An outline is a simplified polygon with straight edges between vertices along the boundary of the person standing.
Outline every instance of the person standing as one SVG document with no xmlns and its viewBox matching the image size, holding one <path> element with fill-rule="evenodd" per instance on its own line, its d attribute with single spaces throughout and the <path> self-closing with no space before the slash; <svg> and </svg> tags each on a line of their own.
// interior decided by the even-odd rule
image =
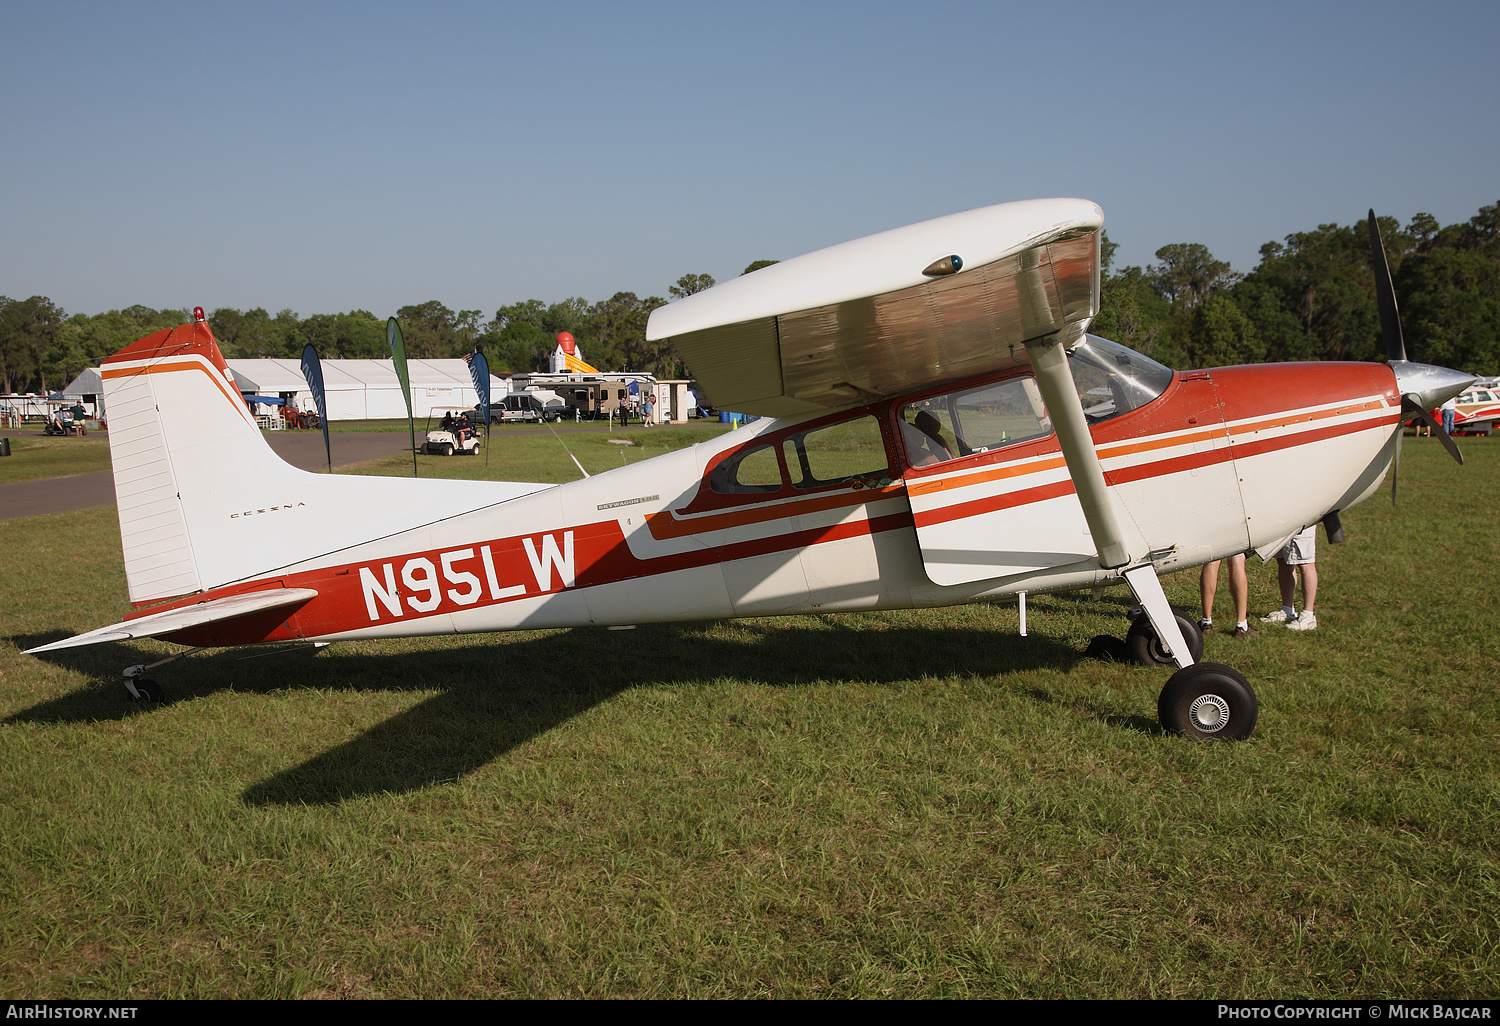
<svg viewBox="0 0 1500 1026">
<path fill-rule="evenodd" d="M 655 404 L 654 393 L 646 392 L 643 397 L 642 406 L 642 411 L 643 425 L 647 427 L 652 426 L 652 416 Z"/>
<path fill-rule="evenodd" d="M 1261 619 L 1263 623 L 1284 623 L 1290 630 L 1309 631 L 1317 629 L 1317 620 L 1314 609 L 1318 587 L 1318 576 L 1315 564 L 1316 525 L 1312 525 L 1293 537 L 1276 555 L 1278 563 L 1278 581 L 1282 606 Z M 1302 579 L 1303 608 L 1300 614 L 1295 611 L 1293 604 L 1296 588 L 1296 579 L 1299 571 Z"/>
<path fill-rule="evenodd" d="M 1260 634 L 1260 630 L 1248 622 L 1248 577 L 1244 553 L 1228 557 L 1230 568 L 1230 590 L 1236 618 L 1236 625 L 1232 636 L 1238 640 Z M 1216 594 L 1221 560 L 1215 560 L 1203 566 L 1200 576 L 1200 597 L 1202 605 L 1202 616 L 1199 622 L 1200 630 L 1206 634 L 1213 630 L 1212 614 L 1214 599 Z"/>
<path fill-rule="evenodd" d="M 1457 401 L 1456 397 L 1451 397 L 1440 407 L 1443 430 L 1450 435 L 1454 431 Z"/>
</svg>

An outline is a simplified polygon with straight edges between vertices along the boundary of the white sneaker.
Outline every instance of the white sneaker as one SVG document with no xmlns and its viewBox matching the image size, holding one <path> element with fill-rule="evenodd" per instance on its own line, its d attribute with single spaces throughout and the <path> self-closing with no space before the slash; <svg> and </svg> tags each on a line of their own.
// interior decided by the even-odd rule
<svg viewBox="0 0 1500 1026">
<path fill-rule="evenodd" d="M 1260 617 L 1260 621 L 1266 623 L 1289 623 L 1297 619 L 1296 613 L 1288 614 L 1284 608 L 1278 608 L 1270 614 Z"/>
<path fill-rule="evenodd" d="M 1286 623 L 1287 629 L 1299 631 L 1311 631 L 1317 629 L 1317 619 L 1314 613 L 1308 610 L 1304 610 L 1300 614 Z"/>
</svg>

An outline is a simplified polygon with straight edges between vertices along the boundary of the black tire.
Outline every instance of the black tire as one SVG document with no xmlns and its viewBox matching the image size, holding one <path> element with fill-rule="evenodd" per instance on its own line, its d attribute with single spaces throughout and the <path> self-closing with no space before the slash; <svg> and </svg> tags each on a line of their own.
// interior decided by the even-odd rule
<svg viewBox="0 0 1500 1026">
<path fill-rule="evenodd" d="M 1143 614 L 1132 623 L 1125 642 L 1131 656 L 1136 662 L 1149 666 L 1169 666 L 1176 665 L 1158 637 L 1147 616 Z M 1178 627 L 1188 644 L 1189 654 L 1194 662 L 1201 658 L 1203 647 L 1203 635 L 1196 621 L 1179 611 L 1173 610 Z"/>
<path fill-rule="evenodd" d="M 138 697 L 132 697 L 133 701 L 160 703 L 164 700 L 164 692 L 158 683 L 150 679 L 137 679 L 132 682 Z"/>
<path fill-rule="evenodd" d="M 454 446 L 450 443 L 443 443 L 441 450 L 442 455 L 447 456 L 452 456 L 454 452 Z"/>
<path fill-rule="evenodd" d="M 1173 674 L 1161 692 L 1158 703 L 1158 719 L 1165 731 L 1201 741 L 1232 741 L 1246 739 L 1255 727 L 1258 716 L 1258 702 L 1253 690 L 1243 676 L 1228 666 L 1215 663 L 1196 663 Z"/>
</svg>

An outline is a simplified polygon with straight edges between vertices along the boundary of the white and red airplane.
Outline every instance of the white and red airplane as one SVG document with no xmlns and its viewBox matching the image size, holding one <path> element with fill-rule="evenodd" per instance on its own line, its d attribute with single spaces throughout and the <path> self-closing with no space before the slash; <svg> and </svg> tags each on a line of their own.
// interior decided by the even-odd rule
<svg viewBox="0 0 1500 1026">
<path fill-rule="evenodd" d="M 1244 366 L 1178 373 L 1085 331 L 1099 307 L 1100 208 L 1084 199 L 1051 199 L 997 205 L 911 225 L 771 265 L 655 311 L 647 336 L 672 341 L 715 406 L 765 418 L 710 442 L 562 485 L 329 476 L 295 470 L 272 453 L 247 412 L 200 310 L 196 322 L 144 337 L 102 364 L 131 614 L 122 622 L 29 651 L 149 637 L 200 647 L 937 606 L 1126 582 L 1145 611 L 1129 638 L 1142 661 L 1177 665 L 1158 702 L 1163 727 L 1205 740 L 1247 737 L 1258 715 L 1254 691 L 1234 669 L 1197 660 L 1202 643 L 1193 621 L 1170 610 L 1157 576 L 1251 549 L 1268 552 L 1308 525 L 1327 522 L 1376 491 L 1397 454 L 1403 409 L 1430 410 L 1473 380 L 1460 372 L 1406 363 L 1398 348 L 1390 362 Z M 162 690 L 135 666 L 125 672 L 131 697 L 159 700 Z M 1381 296 L 1387 339 L 1400 334 L 1387 273 Z"/>
<path fill-rule="evenodd" d="M 1492 434 L 1500 420 L 1500 379 L 1487 379 L 1474 382 L 1473 386 L 1458 396 L 1456 400 L 1455 423 L 1455 434 Z"/>
</svg>

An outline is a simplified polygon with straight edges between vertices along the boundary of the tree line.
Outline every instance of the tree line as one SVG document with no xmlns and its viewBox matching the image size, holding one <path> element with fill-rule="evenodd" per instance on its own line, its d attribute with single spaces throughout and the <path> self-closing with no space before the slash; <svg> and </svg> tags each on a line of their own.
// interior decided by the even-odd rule
<svg viewBox="0 0 1500 1026">
<path fill-rule="evenodd" d="M 1259 362 L 1384 359 L 1366 221 L 1349 225 L 1327 224 L 1261 246 L 1259 264 L 1249 274 L 1239 275 L 1200 244 L 1173 244 L 1156 250 L 1157 264 L 1112 268 L 1115 244 L 1104 238 L 1101 312 L 1090 329 L 1179 369 Z M 1408 358 L 1486 376 L 1500 375 L 1500 204 L 1484 206 L 1469 221 L 1441 227 L 1432 215 L 1418 212 L 1404 228 L 1394 218 L 1377 218 L 1399 303 Z"/>
<path fill-rule="evenodd" d="M 1116 244 L 1103 236 L 1102 304 L 1091 330 L 1179 369 L 1270 361 L 1383 359 L 1366 224 L 1325 224 L 1261 246 L 1258 266 L 1247 274 L 1237 273 L 1198 243 L 1177 243 L 1159 248 L 1153 265 L 1113 267 Z M 1408 358 L 1486 375 L 1500 375 L 1500 203 L 1484 207 L 1466 222 L 1441 227 L 1431 214 L 1417 213 L 1404 228 L 1393 218 L 1378 219 L 1401 308 Z M 686 369 L 671 345 L 645 341 L 646 319 L 668 299 L 619 292 L 595 303 L 576 296 L 552 304 L 534 298 L 499 307 L 488 321 L 481 310 L 452 310 L 435 299 L 397 309 L 408 351 L 413 358 L 456 357 L 479 347 L 497 373 L 543 370 L 561 331 L 572 333 L 589 361 L 601 369 L 646 371 L 661 377 L 686 377 Z M 68 314 L 45 296 L 16 301 L 0 295 L 0 383 L 6 392 L 55 390 L 139 337 L 189 320 L 188 311 L 137 306 L 94 315 Z M 364 310 L 302 317 L 290 310 L 218 308 L 207 319 L 228 358 L 298 357 L 309 342 L 326 358 L 389 358 L 384 319 Z M 667 290 L 674 300 L 714 285 L 708 274 L 686 274 Z M 758 259 L 743 274 L 776 262 Z"/>
<path fill-rule="evenodd" d="M 601 369 L 645 371 L 664 378 L 686 377 L 685 367 L 670 345 L 645 341 L 648 315 L 668 300 L 619 291 L 608 299 L 592 303 L 576 297 L 549 304 L 534 298 L 499 308 L 489 321 L 480 310 L 452 310 L 435 299 L 396 310 L 410 358 L 461 357 L 477 347 L 486 353 L 494 373 L 545 370 L 560 331 L 573 334 L 589 362 Z M 0 384 L 5 392 L 50 392 L 64 386 L 80 373 L 143 336 L 189 321 L 189 311 L 136 306 L 94 315 L 68 314 L 44 295 L 16 301 L 0 295 Z M 217 308 L 206 317 L 226 358 L 299 357 L 308 343 L 324 358 L 390 359 L 385 319 L 365 310 L 302 317 L 288 308 L 273 315 L 262 309 Z M 712 275 L 687 273 L 667 290 L 678 299 L 714 285 Z M 747 266 L 745 274 L 777 261 L 762 260 Z"/>
</svg>

